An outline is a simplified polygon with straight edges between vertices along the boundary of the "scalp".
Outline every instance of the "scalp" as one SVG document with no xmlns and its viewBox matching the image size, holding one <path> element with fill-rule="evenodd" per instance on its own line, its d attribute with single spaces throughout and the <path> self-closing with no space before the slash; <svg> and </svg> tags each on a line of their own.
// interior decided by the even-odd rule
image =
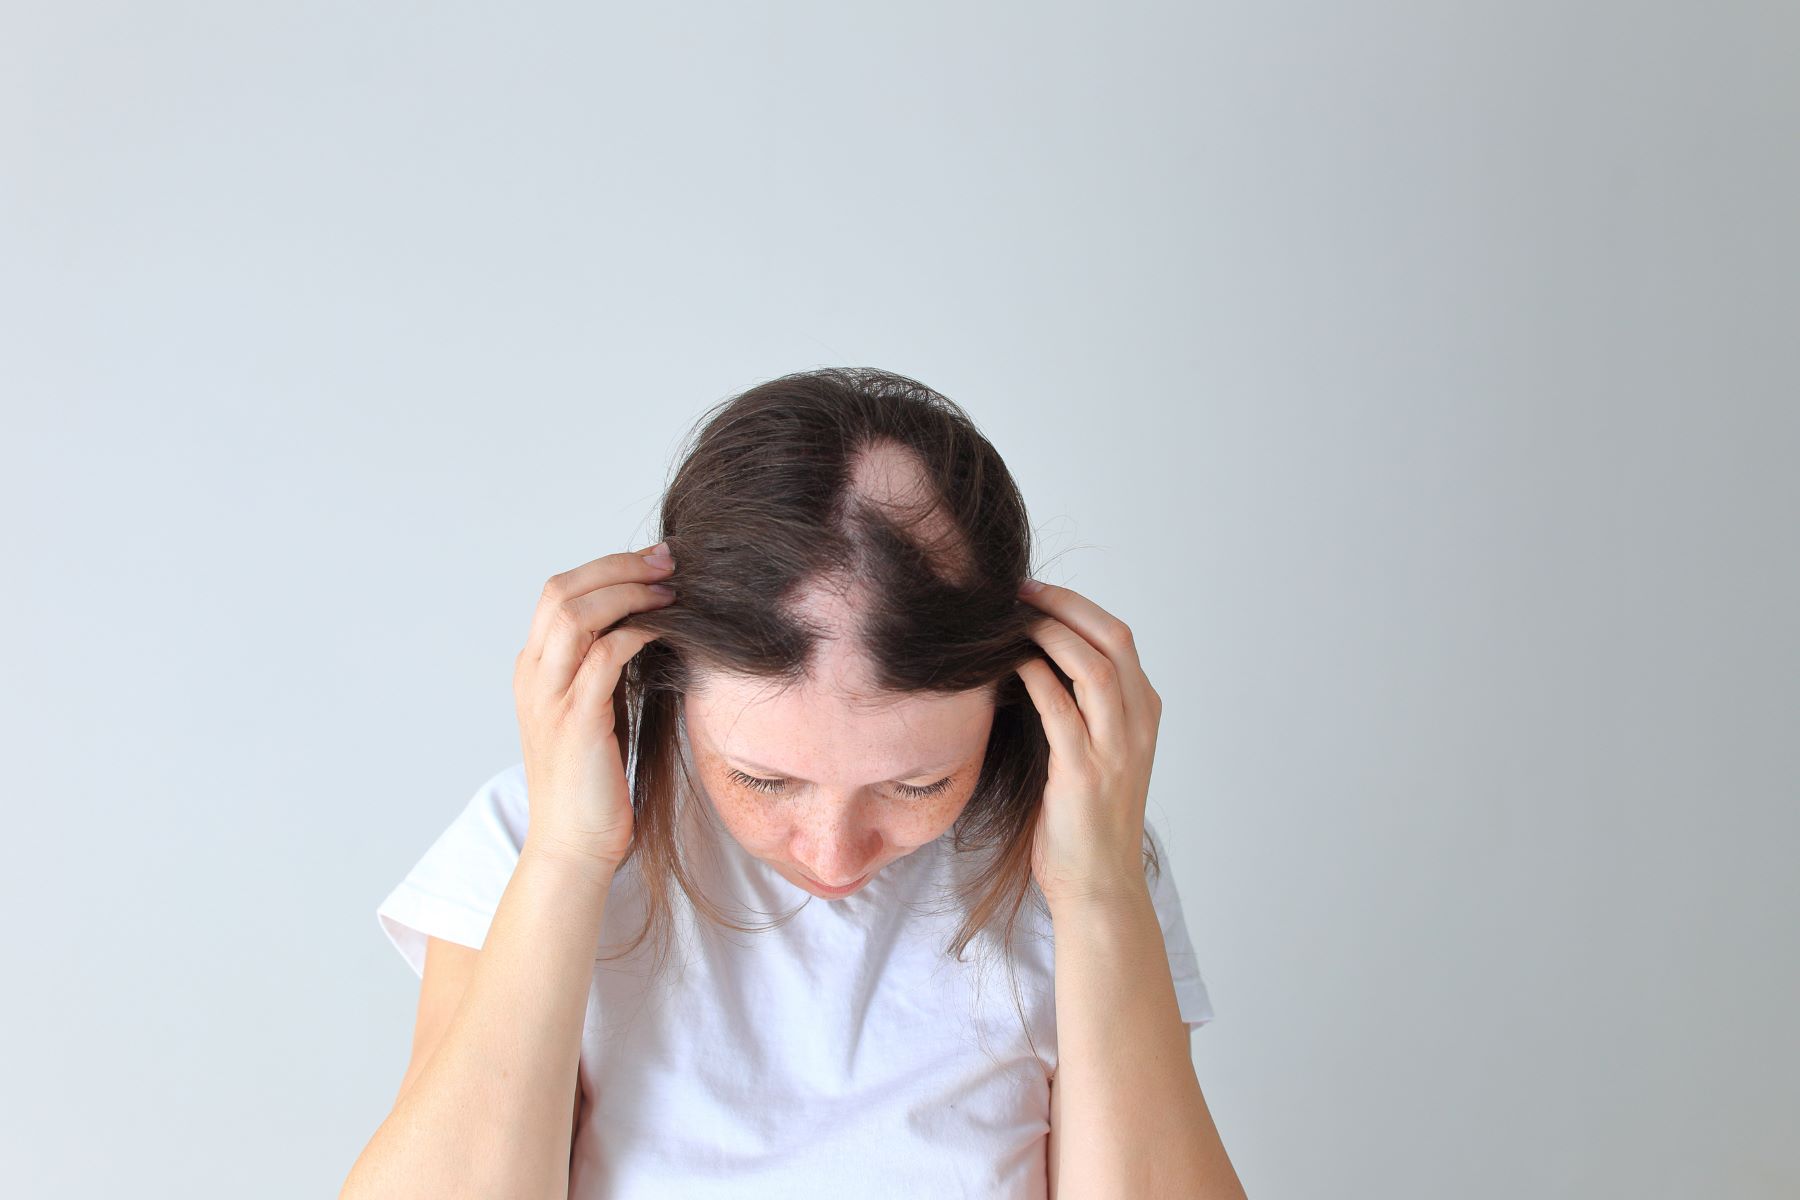
<svg viewBox="0 0 1800 1200">
<path fill-rule="evenodd" d="M 918 453 L 909 447 L 893 439 L 877 439 L 851 455 L 846 502 L 883 519 L 922 550 L 938 575 L 952 582 L 964 585 L 972 574 L 973 562 L 965 534 L 960 530 Z"/>
<path fill-rule="evenodd" d="M 836 522 L 863 562 L 852 560 L 833 571 L 809 580 L 789 598 L 788 610 L 819 634 L 807 677 L 854 705 L 880 706 L 892 701 L 874 685 L 875 671 L 861 632 L 867 615 L 882 601 L 874 592 L 876 573 L 866 567 L 875 550 L 868 532 L 871 527 L 884 527 L 919 550 L 930 572 L 946 583 L 961 586 L 973 576 L 973 559 L 968 542 L 918 452 L 898 440 L 880 437 L 850 454 L 847 485 L 837 508 Z"/>
</svg>

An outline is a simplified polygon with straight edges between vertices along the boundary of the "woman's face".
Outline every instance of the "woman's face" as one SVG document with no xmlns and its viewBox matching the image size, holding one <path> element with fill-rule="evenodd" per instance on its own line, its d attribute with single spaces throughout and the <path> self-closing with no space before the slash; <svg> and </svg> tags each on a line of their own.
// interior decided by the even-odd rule
<svg viewBox="0 0 1800 1200">
<path fill-rule="evenodd" d="M 906 696 L 872 708 L 850 702 L 843 692 L 813 683 L 781 691 L 767 681 L 711 674 L 684 697 L 683 709 L 695 770 L 723 823 L 741 846 L 799 888 L 829 900 L 855 892 L 887 864 L 935 840 L 952 826 L 972 795 L 985 756 L 995 705 L 988 688 L 949 696 Z"/>
</svg>

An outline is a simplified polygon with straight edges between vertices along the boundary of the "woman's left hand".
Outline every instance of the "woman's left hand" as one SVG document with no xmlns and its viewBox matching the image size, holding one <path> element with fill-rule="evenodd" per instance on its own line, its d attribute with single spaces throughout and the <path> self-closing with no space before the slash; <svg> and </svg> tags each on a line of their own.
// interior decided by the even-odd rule
<svg viewBox="0 0 1800 1200">
<path fill-rule="evenodd" d="M 1017 668 L 1041 718 L 1051 752 L 1046 788 L 1033 839 L 1032 873 L 1052 908 L 1064 903 L 1131 896 L 1147 892 L 1142 855 L 1145 808 L 1162 703 L 1142 669 L 1131 629 L 1123 622 L 1075 591 L 1049 584 L 1019 597 L 1047 614 L 1032 625 L 1031 636 L 1075 685 L 1073 697 L 1046 662 L 1033 658 Z"/>
</svg>

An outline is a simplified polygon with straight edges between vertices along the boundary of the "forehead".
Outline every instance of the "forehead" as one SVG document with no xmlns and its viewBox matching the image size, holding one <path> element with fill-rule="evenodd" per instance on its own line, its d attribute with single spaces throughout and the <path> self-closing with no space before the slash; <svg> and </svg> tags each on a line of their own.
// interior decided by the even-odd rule
<svg viewBox="0 0 1800 1200">
<path fill-rule="evenodd" d="M 818 780 L 836 776 L 881 778 L 887 770 L 899 772 L 973 756 L 986 745 L 995 703 L 986 690 L 945 695 L 909 695 L 874 699 L 821 683 L 813 677 L 791 687 L 772 681 L 707 672 L 684 698 L 684 710 L 700 741 L 721 755 L 740 757 L 805 778 Z"/>
</svg>

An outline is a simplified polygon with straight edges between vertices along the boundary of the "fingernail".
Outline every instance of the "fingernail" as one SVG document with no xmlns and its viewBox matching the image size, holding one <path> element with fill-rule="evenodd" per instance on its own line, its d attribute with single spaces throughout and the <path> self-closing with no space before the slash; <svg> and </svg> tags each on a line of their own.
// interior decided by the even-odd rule
<svg viewBox="0 0 1800 1200">
<path fill-rule="evenodd" d="M 657 568 L 668 568 L 673 566 L 673 559 L 667 548 L 666 541 L 660 543 L 642 555 L 645 562 L 650 565 Z"/>
<path fill-rule="evenodd" d="M 651 590 L 666 598 L 674 598 L 676 594 L 675 588 L 668 584 L 659 582 L 648 585 Z"/>
<path fill-rule="evenodd" d="M 1033 593 L 1039 591 L 1044 585 L 1043 583 L 1034 579 L 1028 579 L 1021 583 L 1018 590 L 1019 594 L 1024 595 Z"/>
</svg>

